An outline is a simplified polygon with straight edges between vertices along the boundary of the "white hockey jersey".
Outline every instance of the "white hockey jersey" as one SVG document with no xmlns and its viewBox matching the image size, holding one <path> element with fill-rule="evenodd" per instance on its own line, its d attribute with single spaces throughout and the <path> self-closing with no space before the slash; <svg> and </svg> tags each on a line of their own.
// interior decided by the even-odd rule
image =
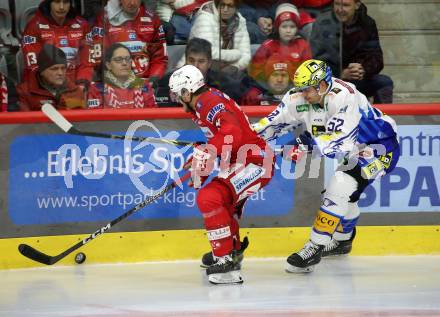
<svg viewBox="0 0 440 317">
<path fill-rule="evenodd" d="M 297 93 L 293 90 L 289 91 L 284 97 L 278 107 L 272 113 L 252 126 L 266 141 L 271 141 L 301 125 L 305 125 L 307 131 L 311 133 L 322 155 L 333 158 L 338 153 L 346 153 L 351 151 L 360 144 L 380 144 L 387 143 L 387 139 L 396 137 L 396 125 L 393 119 L 370 105 L 366 97 L 356 89 L 354 85 L 333 77 L 329 92 L 324 98 L 324 106 L 317 104 L 310 104 L 303 98 L 301 93 Z"/>
</svg>

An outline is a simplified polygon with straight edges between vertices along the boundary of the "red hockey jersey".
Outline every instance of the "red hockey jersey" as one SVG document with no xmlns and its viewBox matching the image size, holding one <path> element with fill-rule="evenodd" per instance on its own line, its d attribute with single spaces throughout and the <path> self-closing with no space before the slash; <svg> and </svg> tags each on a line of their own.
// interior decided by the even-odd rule
<svg viewBox="0 0 440 317">
<path fill-rule="evenodd" d="M 67 58 L 67 76 L 73 81 L 82 79 L 91 80 L 93 73 L 93 65 L 89 61 L 89 50 L 90 46 L 86 44 L 86 37 L 90 30 L 88 22 L 81 17 L 67 18 L 63 25 L 59 25 L 54 22 L 52 18 L 44 15 L 41 10 L 37 10 L 36 14 L 28 23 L 23 34 L 22 43 L 22 48 L 25 68 L 24 73 L 24 81 L 28 79 L 30 72 L 37 69 L 37 56 L 41 49 L 45 43 L 51 44 L 63 50 Z"/>
<path fill-rule="evenodd" d="M 193 120 L 200 126 L 208 140 L 208 144 L 213 145 L 216 149 L 218 155 L 222 154 L 222 147 L 227 144 L 232 146 L 231 153 L 231 163 L 237 158 L 237 153 L 243 145 L 256 145 L 264 152 L 266 148 L 266 142 L 261 138 L 257 134 L 251 127 L 247 117 L 235 101 L 231 99 L 226 95 L 214 88 L 210 88 L 210 90 L 200 95 L 196 107 L 196 115 Z M 231 141 L 230 138 L 224 136 L 233 136 Z"/>
<path fill-rule="evenodd" d="M 109 23 L 104 10 L 98 17 L 95 25 L 92 29 L 93 45 L 93 50 L 92 59 L 95 64 L 100 64 L 106 47 L 114 43 L 120 43 L 126 46 L 130 50 L 133 60 L 133 69 L 138 77 L 146 78 L 155 77 L 161 78 L 164 74 L 166 70 L 168 59 L 166 51 L 166 42 L 163 28 L 159 19 L 155 14 L 141 5 L 139 12 L 134 20 L 127 21 L 119 26 L 114 26 Z"/>
</svg>

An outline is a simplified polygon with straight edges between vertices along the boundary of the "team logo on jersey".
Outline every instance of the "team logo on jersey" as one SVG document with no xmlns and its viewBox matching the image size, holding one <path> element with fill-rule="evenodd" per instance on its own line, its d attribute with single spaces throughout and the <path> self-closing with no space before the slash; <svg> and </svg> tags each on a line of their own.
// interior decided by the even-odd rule
<svg viewBox="0 0 440 317">
<path fill-rule="evenodd" d="M 65 38 L 61 38 L 60 41 L 60 45 L 65 46 L 69 45 L 68 44 L 68 40 Z"/>
<path fill-rule="evenodd" d="M 140 20 L 142 22 L 152 22 L 151 18 L 149 17 L 141 17 Z"/>
<path fill-rule="evenodd" d="M 299 104 L 301 105 L 297 105 L 296 108 L 297 112 L 304 112 L 309 111 L 309 105 L 307 104 Z"/>
<path fill-rule="evenodd" d="M 27 35 L 26 34 L 23 38 L 22 43 L 26 45 L 27 44 L 32 44 L 36 43 L 36 37 Z"/>
<path fill-rule="evenodd" d="M 128 37 L 129 37 L 129 39 L 133 40 L 137 38 L 137 37 L 136 33 L 130 33 Z"/>
<path fill-rule="evenodd" d="M 49 25 L 45 24 L 40 24 L 38 25 L 40 29 L 49 29 Z"/>
<path fill-rule="evenodd" d="M 77 29 L 81 27 L 80 24 L 76 23 L 74 24 L 73 25 L 72 23 L 71 28 Z"/>
<path fill-rule="evenodd" d="M 216 115 L 217 114 L 225 109 L 225 107 L 223 103 L 219 103 L 210 110 L 207 115 L 207 120 L 211 123 L 213 123 L 214 118 Z"/>
</svg>

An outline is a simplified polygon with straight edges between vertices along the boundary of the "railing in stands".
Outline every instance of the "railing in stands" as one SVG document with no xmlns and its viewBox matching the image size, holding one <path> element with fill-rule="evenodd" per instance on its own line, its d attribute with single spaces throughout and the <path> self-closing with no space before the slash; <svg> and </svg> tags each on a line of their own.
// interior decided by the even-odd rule
<svg viewBox="0 0 440 317">
<path fill-rule="evenodd" d="M 189 114 L 185 113 L 181 107 L 174 108 L 123 109 L 74 110 L 66 110 L 61 112 L 67 119 L 74 122 L 83 121 L 115 121 L 147 119 L 177 119 L 190 118 Z M 440 103 L 431 103 L 429 104 L 392 104 L 374 105 L 389 115 L 408 115 L 417 116 L 440 115 Z M 9 124 L 44 123 L 50 121 L 41 111 L 36 112 L 18 112 L 4 113 L 0 114 L 0 124 Z M 273 110 L 276 106 L 241 106 L 249 117 L 261 117 L 265 116 Z"/>
</svg>

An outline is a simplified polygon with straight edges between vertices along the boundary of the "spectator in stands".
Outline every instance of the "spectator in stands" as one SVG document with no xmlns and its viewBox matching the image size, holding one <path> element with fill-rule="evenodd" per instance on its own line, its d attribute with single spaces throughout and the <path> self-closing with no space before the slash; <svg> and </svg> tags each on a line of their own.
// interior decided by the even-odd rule
<svg viewBox="0 0 440 317">
<path fill-rule="evenodd" d="M 242 16 L 246 19 L 246 23 L 250 38 L 250 44 L 260 44 L 264 42 L 273 31 L 273 18 L 271 15 L 272 11 L 272 7 L 275 6 L 272 0 L 243 0 L 239 7 L 239 11 Z"/>
<path fill-rule="evenodd" d="M 238 101 L 241 94 L 240 88 L 237 82 L 233 81 L 226 77 L 223 73 L 216 71 L 211 68 L 212 62 L 212 48 L 211 43 L 204 39 L 198 38 L 191 38 L 188 42 L 185 48 L 185 65 L 192 65 L 198 68 L 204 76 L 206 84 L 210 87 L 218 89 L 226 93 L 230 97 L 237 101 Z M 180 106 L 175 102 L 171 101 L 169 94 L 169 88 L 168 83 L 172 72 L 163 77 L 156 92 L 156 99 L 161 106 Z"/>
<path fill-rule="evenodd" d="M 159 17 L 163 23 L 170 23 L 170 24 L 174 31 L 174 40 L 178 43 L 186 43 L 189 36 L 192 25 L 196 14 L 198 10 L 207 0 L 159 0 L 157 3 L 157 7 L 156 11 Z"/>
<path fill-rule="evenodd" d="M 141 78 L 136 76 L 132 69 L 132 58 L 129 49 L 121 43 L 114 43 L 105 51 L 104 62 L 103 81 L 91 85 L 88 97 L 88 108 L 142 108 L 157 107 L 152 87 L 147 79 Z"/>
<path fill-rule="evenodd" d="M 77 15 L 72 5 L 72 0 L 43 0 L 33 18 L 29 21 L 24 31 L 22 39 L 22 47 L 24 62 L 24 81 L 28 80 L 30 72 L 36 70 L 38 63 L 37 55 L 45 43 L 51 44 L 63 50 L 67 58 L 67 76 L 73 81 L 91 81 L 93 74 L 93 66 L 89 61 L 89 45 L 86 44 L 86 36 L 90 30 L 88 22 L 84 19 Z"/>
<path fill-rule="evenodd" d="M 292 66 L 290 62 L 286 61 L 286 59 L 279 55 L 275 54 L 270 57 L 267 61 L 264 68 L 264 73 L 266 80 L 265 84 L 260 85 L 251 79 L 249 78 L 248 82 L 249 88 L 247 88 L 246 92 L 240 100 L 240 104 L 245 105 L 265 105 L 278 104 L 284 96 L 292 87 L 292 82 L 290 75 L 294 73 L 292 70 Z M 245 82 L 242 87 L 246 87 Z"/>
<path fill-rule="evenodd" d="M 261 85 L 265 86 L 266 80 L 264 70 L 266 62 L 271 55 L 275 54 L 280 55 L 282 59 L 291 64 L 291 69 L 293 73 L 302 62 L 311 58 L 311 50 L 308 42 L 297 34 L 299 21 L 299 14 L 297 9 L 293 4 L 284 3 L 277 7 L 275 21 L 275 31 L 271 39 L 264 42 L 258 49 L 254 55 L 248 69 L 248 74 Z"/>
<path fill-rule="evenodd" d="M 67 77 L 67 67 L 68 63 L 64 51 L 50 44 L 44 44 L 37 56 L 38 67 L 36 71 L 31 71 L 28 80 L 20 84 L 17 88 L 19 99 L 19 107 L 21 111 L 35 110 L 33 111 L 41 110 L 42 104 L 49 103 L 59 109 L 66 109 L 85 108 L 85 92 L 83 87 L 75 84 Z"/>
<path fill-rule="evenodd" d="M 313 28 L 311 40 L 312 49 L 314 58 L 325 61 L 332 69 L 336 77 L 351 82 L 356 85 L 357 89 L 368 97 L 373 97 L 374 103 L 392 103 L 393 89 L 393 82 L 389 77 L 380 73 L 383 68 L 383 53 L 380 44 L 377 27 L 374 19 L 367 15 L 367 7 L 359 0 L 334 0 L 333 9 L 322 13 L 318 16 Z M 342 53 L 340 45 L 342 40 Z"/>
<path fill-rule="evenodd" d="M 246 25 L 246 21 L 237 11 L 239 0 L 214 0 L 204 4 L 199 10 L 190 34 L 190 38 L 198 37 L 208 40 L 212 45 L 212 68 L 223 72 L 236 79 L 242 77 L 242 70 L 246 69 L 249 63 L 251 55 L 249 36 Z M 183 58 L 178 66 L 182 66 L 184 62 Z"/>
<path fill-rule="evenodd" d="M 133 70 L 137 76 L 149 80 L 153 87 L 157 84 L 158 80 L 163 76 L 166 70 L 168 59 L 166 52 L 166 45 L 163 28 L 157 15 L 142 5 L 140 0 L 109 0 L 102 13 L 98 17 L 92 31 L 94 46 L 93 59 L 98 66 L 101 62 L 101 58 L 106 54 L 106 48 L 110 47 L 113 43 L 122 43 L 131 51 Z"/>
</svg>

